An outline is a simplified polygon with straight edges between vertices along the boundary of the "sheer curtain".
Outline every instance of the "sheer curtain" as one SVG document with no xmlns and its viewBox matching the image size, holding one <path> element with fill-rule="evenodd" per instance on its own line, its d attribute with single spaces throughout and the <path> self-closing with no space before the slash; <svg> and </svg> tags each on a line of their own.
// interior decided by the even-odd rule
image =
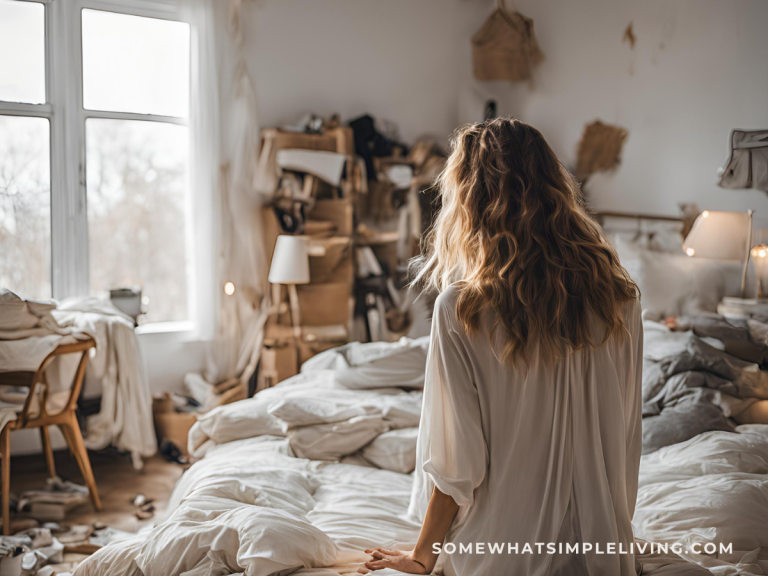
<svg viewBox="0 0 768 576">
<path fill-rule="evenodd" d="M 246 386 L 258 363 L 268 306 L 267 260 L 262 231 L 262 205 L 253 189 L 254 173 L 259 146 L 259 128 L 255 92 L 248 71 L 242 42 L 241 3 L 237 0 L 231 1 L 227 26 L 217 26 L 215 0 L 183 0 L 184 10 L 193 30 L 193 64 L 191 105 L 192 163 L 191 183 L 197 215 L 193 229 L 199 262 L 194 283 L 198 288 L 196 301 L 201 303 L 198 313 L 201 336 L 211 342 L 204 378 L 211 384 L 238 377 Z"/>
</svg>

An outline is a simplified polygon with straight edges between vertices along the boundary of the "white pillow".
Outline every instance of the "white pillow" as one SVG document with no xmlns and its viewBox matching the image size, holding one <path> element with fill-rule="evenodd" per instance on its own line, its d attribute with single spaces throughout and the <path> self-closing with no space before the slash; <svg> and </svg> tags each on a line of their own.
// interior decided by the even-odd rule
<svg viewBox="0 0 768 576">
<path fill-rule="evenodd" d="M 340 400 L 311 397 L 300 398 L 292 398 L 281 401 L 269 408 L 269 413 L 285 423 L 285 430 L 305 426 L 338 422 L 381 411 L 375 407 L 358 404 L 353 404 L 348 400 Z"/>
<path fill-rule="evenodd" d="M 300 427 L 290 430 L 288 434 L 290 445 L 297 457 L 318 460 L 338 460 L 342 457 L 355 452 L 389 429 L 380 415 L 367 415 L 355 417 L 341 422 Z"/>
<path fill-rule="evenodd" d="M 740 276 L 742 263 L 735 261 L 728 261 L 689 257 L 684 254 L 676 254 L 640 249 L 618 237 L 614 243 L 621 263 L 640 289 L 644 318 L 654 320 L 660 320 L 668 316 L 689 315 L 704 312 L 716 312 L 717 306 L 724 296 L 738 295 L 740 288 Z"/>
<path fill-rule="evenodd" d="M 302 374 L 320 370 L 334 369 L 336 381 L 343 386 L 350 389 L 370 389 L 396 386 L 406 388 L 423 388 L 426 360 L 429 343 L 429 337 L 414 339 L 404 337 L 396 342 L 379 342 L 365 343 L 355 342 L 320 353 L 303 364 L 301 368 Z"/>
<path fill-rule="evenodd" d="M 362 450 L 362 458 L 382 469 L 406 474 L 411 472 L 415 469 L 416 455 L 416 447 L 418 435 L 418 428 L 406 428 L 387 432 L 380 435 Z"/>
</svg>

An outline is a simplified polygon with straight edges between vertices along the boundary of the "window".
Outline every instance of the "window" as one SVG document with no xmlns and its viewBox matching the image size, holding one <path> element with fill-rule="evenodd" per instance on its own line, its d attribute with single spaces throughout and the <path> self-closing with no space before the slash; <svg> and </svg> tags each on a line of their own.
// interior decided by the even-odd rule
<svg viewBox="0 0 768 576">
<path fill-rule="evenodd" d="M 156 122 L 91 118 L 86 121 L 86 153 L 91 287 L 96 293 L 118 286 L 142 285 L 148 321 L 175 321 L 187 319 L 185 210 L 188 130 L 185 126 Z"/>
<path fill-rule="evenodd" d="M 87 9 L 82 11 L 83 99 L 86 117 L 85 126 L 90 274 L 90 288 L 97 293 L 117 287 L 141 286 L 147 312 L 146 322 L 187 320 L 187 265 L 185 223 L 187 199 L 188 130 L 185 121 L 189 107 L 189 26 L 184 23 Z"/>
<path fill-rule="evenodd" d="M 0 55 L 6 55 L 0 58 L 0 100 L 11 102 L 21 102 L 40 105 L 46 101 L 45 88 L 45 8 L 43 4 L 10 0 L 0 0 Z"/>
<path fill-rule="evenodd" d="M 147 322 L 188 321 L 190 301 L 188 286 L 190 267 L 187 224 L 191 211 L 188 192 L 189 142 L 187 119 L 189 111 L 190 25 L 177 20 L 174 0 L 72 0 L 69 4 L 47 0 L 0 0 L 0 284 L 29 297 L 62 297 L 90 293 L 102 295 L 112 288 L 142 287 Z"/>
<path fill-rule="evenodd" d="M 50 130 L 47 109 L 37 109 L 46 102 L 45 23 L 45 5 L 37 3 L 0 0 L 0 100 L 8 103 L 0 107 L 0 286 L 14 287 L 20 292 L 41 297 L 51 297 L 50 144 Z"/>
<path fill-rule="evenodd" d="M 0 245 L 2 252 L 0 263 L 0 286 L 14 287 L 19 292 L 45 298 L 51 296 L 50 259 L 50 200 L 49 121 L 44 118 L 2 115 L 0 119 Z"/>
</svg>

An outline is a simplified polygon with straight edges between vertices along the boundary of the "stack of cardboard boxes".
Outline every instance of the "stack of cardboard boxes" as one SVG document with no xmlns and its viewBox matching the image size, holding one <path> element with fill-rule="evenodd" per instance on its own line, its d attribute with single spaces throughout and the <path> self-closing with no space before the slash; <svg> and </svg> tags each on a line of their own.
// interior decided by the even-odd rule
<svg viewBox="0 0 768 576">
<path fill-rule="evenodd" d="M 355 205 L 354 186 L 349 182 L 355 175 L 347 174 L 342 189 L 335 189 L 316 180 L 312 202 L 304 213 L 303 234 L 309 237 L 310 283 L 297 286 L 299 315 L 301 328 L 298 342 L 290 319 L 288 299 L 285 291 L 273 286 L 273 312 L 267 322 L 259 372 L 258 389 L 263 389 L 297 373 L 301 363 L 319 352 L 348 342 L 354 304 L 353 290 L 355 275 L 354 256 Z M 286 132 L 274 129 L 264 130 L 263 138 L 272 138 L 278 149 L 302 149 L 335 152 L 350 156 L 348 167 L 354 165 L 354 148 L 351 128 L 339 127 L 321 134 Z M 272 207 L 266 207 L 264 213 L 266 240 L 266 249 L 272 254 L 277 236 L 284 233 Z"/>
</svg>

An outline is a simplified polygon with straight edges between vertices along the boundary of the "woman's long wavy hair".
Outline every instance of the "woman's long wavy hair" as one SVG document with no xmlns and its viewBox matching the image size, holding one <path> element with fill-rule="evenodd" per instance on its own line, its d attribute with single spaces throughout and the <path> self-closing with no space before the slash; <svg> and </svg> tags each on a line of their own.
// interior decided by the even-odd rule
<svg viewBox="0 0 768 576">
<path fill-rule="evenodd" d="M 514 365 L 519 359 L 528 365 L 528 345 L 538 342 L 541 357 L 561 358 L 578 349 L 600 346 L 610 335 L 626 333 L 621 305 L 639 296 L 639 290 L 619 262 L 617 255 L 586 211 L 578 185 L 537 130 L 519 120 L 500 118 L 460 128 L 452 137 L 452 152 L 437 182 L 441 208 L 423 244 L 423 254 L 416 264 L 419 270 L 414 282 L 442 291 L 455 282 L 458 288 L 457 317 L 469 335 L 479 330 L 481 313 L 489 308 L 493 313 L 492 335 L 501 328 L 505 341 L 500 360 Z M 589 319 L 594 316 L 605 328 L 596 331 Z"/>
</svg>

